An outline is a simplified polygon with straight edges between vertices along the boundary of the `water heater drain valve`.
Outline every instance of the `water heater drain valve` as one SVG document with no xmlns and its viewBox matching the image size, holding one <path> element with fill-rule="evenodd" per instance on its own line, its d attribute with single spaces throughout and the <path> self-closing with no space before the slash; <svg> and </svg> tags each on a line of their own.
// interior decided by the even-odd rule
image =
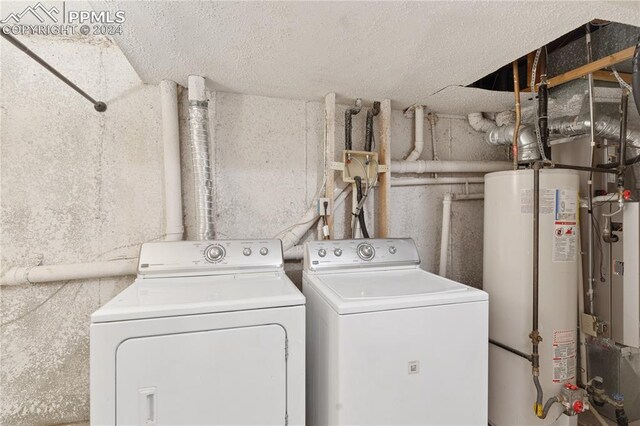
<svg viewBox="0 0 640 426">
<path fill-rule="evenodd" d="M 559 397 L 560 403 L 562 404 L 565 414 L 571 416 L 579 414 L 588 410 L 589 406 L 588 393 L 583 389 L 579 388 L 574 384 L 570 383 L 566 383 L 560 392 Z"/>
</svg>

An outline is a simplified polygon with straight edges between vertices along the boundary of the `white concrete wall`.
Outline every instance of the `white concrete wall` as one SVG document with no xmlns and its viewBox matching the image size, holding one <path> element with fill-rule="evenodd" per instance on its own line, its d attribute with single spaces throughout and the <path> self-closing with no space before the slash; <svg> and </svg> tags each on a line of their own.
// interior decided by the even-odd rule
<svg viewBox="0 0 640 426">
<path fill-rule="evenodd" d="M 23 37 L 22 41 L 92 95 L 107 102 L 108 110 L 102 114 L 96 112 L 92 105 L 14 47 L 2 40 L 0 93 L 1 99 L 1 195 L 0 244 L 2 273 L 10 267 L 32 264 L 40 254 L 44 264 L 83 262 L 112 259 L 121 256 L 135 256 L 139 242 L 161 236 L 163 195 L 159 189 L 162 175 L 159 92 L 156 87 L 143 85 L 118 48 L 104 39 L 63 40 L 59 38 Z M 74 281 L 1 289 L 0 322 L 0 425 L 54 424 L 88 419 L 89 315 L 130 283 L 133 277 L 86 281 Z"/>
<path fill-rule="evenodd" d="M 24 42 L 92 94 L 108 103 L 108 112 L 98 115 L 91 105 L 13 47 L 2 44 L 1 167 L 1 269 L 28 264 L 40 253 L 45 264 L 112 259 L 119 256 L 134 256 L 139 242 L 162 236 L 162 173 L 158 87 L 142 85 L 118 48 L 105 40 L 63 40 L 55 38 L 29 37 Z M 216 234 L 221 238 L 271 237 L 295 222 L 311 203 L 322 178 L 323 130 L 324 107 L 321 101 L 289 100 L 216 92 L 211 101 L 212 138 L 215 142 Z M 53 424 L 88 420 L 88 315 L 133 281 L 132 277 L 2 288 L 1 310 L 0 424 Z M 463 185 L 392 188 L 392 235 L 416 238 L 425 270 L 436 271 L 439 254 L 442 195 L 448 191 L 463 191 Z M 452 211 L 451 278 L 479 287 L 482 274 L 482 201 L 455 203 Z M 505 159 L 505 153 L 487 146 L 462 117 L 440 117 L 437 126 L 437 146 L 440 159 Z M 183 90 L 181 111 L 184 203 L 187 236 L 194 236 L 193 197 L 185 95 Z M 413 122 L 395 110 L 392 117 L 392 157 L 399 160 L 412 151 Z M 363 146 L 364 112 L 354 118 L 354 147 Z M 287 267 L 294 280 L 300 282 L 300 264 L 289 261 Z M 344 105 L 338 108 L 338 140 L 343 140 Z M 431 158 L 431 136 L 426 123 L 424 160 Z M 337 218 L 339 238 L 348 213 L 344 207 Z M 479 193 L 483 188 L 475 184 L 470 191 Z"/>
</svg>

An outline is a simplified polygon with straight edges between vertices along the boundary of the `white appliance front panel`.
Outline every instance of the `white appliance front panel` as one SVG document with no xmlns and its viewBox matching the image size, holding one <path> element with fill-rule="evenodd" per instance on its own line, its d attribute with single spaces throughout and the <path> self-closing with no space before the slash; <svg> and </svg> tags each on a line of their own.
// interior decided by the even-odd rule
<svg viewBox="0 0 640 426">
<path fill-rule="evenodd" d="M 340 319 L 340 355 L 338 365 L 340 373 L 338 390 L 338 425 L 487 425 L 488 416 L 488 304 L 484 302 L 469 303 L 343 316 Z"/>
<path fill-rule="evenodd" d="M 116 357 L 116 408 L 117 424 L 122 425 L 274 425 L 285 425 L 287 393 L 286 385 L 285 330 L 280 325 L 266 325 L 128 339 L 119 346 Z"/>
<path fill-rule="evenodd" d="M 312 426 L 381 425 L 487 425 L 488 412 L 488 301 L 483 301 L 344 315 L 339 315 L 316 290 L 305 281 L 304 292 L 307 299 L 307 424 Z"/>
</svg>

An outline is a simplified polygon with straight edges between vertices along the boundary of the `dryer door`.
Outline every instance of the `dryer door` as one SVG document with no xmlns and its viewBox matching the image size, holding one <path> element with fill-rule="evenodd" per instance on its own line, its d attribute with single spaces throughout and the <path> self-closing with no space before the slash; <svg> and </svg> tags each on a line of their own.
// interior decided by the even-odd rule
<svg viewBox="0 0 640 426">
<path fill-rule="evenodd" d="M 285 354 L 286 336 L 285 330 L 279 325 L 258 326 L 128 339 L 119 346 L 116 357 L 116 405 L 117 425 L 246 425 L 250 424 L 281 425 L 285 424 L 286 408 L 286 358 Z"/>
</svg>

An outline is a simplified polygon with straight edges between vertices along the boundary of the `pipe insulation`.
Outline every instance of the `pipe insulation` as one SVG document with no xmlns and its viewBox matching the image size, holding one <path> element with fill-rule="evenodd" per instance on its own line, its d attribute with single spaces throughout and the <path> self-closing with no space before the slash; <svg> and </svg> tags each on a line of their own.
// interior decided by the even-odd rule
<svg viewBox="0 0 640 426">
<path fill-rule="evenodd" d="M 162 120 L 163 153 L 164 177 L 164 200 L 165 204 L 164 215 L 165 228 L 164 233 L 166 241 L 177 241 L 182 240 L 184 231 L 182 207 L 180 148 L 177 84 L 173 81 L 163 80 L 160 84 Z"/>
<path fill-rule="evenodd" d="M 415 139 L 414 148 L 410 154 L 407 157 L 405 161 L 416 161 L 420 156 L 423 150 L 424 146 L 424 106 L 418 104 L 415 108 L 414 121 L 415 119 Z"/>
<path fill-rule="evenodd" d="M 417 173 L 486 173 L 511 169 L 511 163 L 502 161 L 457 161 L 453 160 L 447 161 L 420 160 L 418 161 L 392 161 L 391 166 L 391 172 L 396 174 Z"/>
<path fill-rule="evenodd" d="M 204 240 L 214 239 L 213 216 L 213 186 L 211 164 L 209 149 L 208 101 L 205 92 L 205 82 L 203 77 L 190 75 L 189 80 L 189 121 L 195 193 L 195 209 L 197 233 L 197 240 Z"/>
</svg>

